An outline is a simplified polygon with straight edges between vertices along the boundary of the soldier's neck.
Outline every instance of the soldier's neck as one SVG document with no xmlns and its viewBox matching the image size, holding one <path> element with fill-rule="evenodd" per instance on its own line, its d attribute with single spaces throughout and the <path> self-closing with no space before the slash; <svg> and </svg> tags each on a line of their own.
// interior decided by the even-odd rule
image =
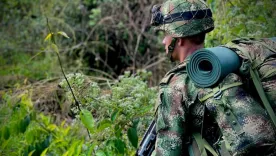
<svg viewBox="0 0 276 156">
<path fill-rule="evenodd" d="M 200 49 L 204 48 L 204 44 L 196 45 L 192 44 L 194 45 L 191 44 L 189 45 L 188 45 L 181 47 L 181 51 L 180 55 L 179 60 L 180 63 L 184 62 L 186 58 L 192 54 L 196 51 Z"/>
</svg>

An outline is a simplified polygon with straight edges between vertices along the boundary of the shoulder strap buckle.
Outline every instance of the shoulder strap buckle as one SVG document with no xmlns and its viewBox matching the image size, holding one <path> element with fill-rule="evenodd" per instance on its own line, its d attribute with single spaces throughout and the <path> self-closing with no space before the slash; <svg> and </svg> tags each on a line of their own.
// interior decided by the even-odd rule
<svg viewBox="0 0 276 156">
<path fill-rule="evenodd" d="M 218 100 L 221 99 L 222 95 L 222 91 L 221 91 L 220 87 L 217 87 L 213 89 L 214 95 L 213 94 L 214 99 Z"/>
</svg>

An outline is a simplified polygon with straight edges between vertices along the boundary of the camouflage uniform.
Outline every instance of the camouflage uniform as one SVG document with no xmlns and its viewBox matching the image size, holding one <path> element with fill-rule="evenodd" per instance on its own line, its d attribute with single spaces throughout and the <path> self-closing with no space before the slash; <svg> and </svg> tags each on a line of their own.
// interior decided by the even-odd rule
<svg viewBox="0 0 276 156">
<path fill-rule="evenodd" d="M 186 68 L 186 63 L 184 62 L 169 71 L 161 81 L 160 86 L 160 91 L 158 101 L 156 106 L 157 112 L 156 128 L 157 132 L 156 151 L 156 155 L 182 155 L 185 151 L 184 145 L 192 132 L 189 130 L 195 130 L 199 132 L 202 124 L 204 106 L 195 102 L 197 94 L 197 88 L 191 81 L 187 75 Z M 184 37 L 196 35 L 200 33 L 206 33 L 212 31 L 214 28 L 214 22 L 212 18 L 212 13 L 204 1 L 200 0 L 168 0 L 163 4 L 154 6 L 152 12 L 152 19 L 151 23 L 155 28 L 157 30 L 161 30 L 175 38 L 180 37 Z M 213 133 L 213 130 L 209 131 Z"/>
<path fill-rule="evenodd" d="M 195 132 L 201 134 L 213 148 L 217 148 L 221 152 L 224 147 L 229 155 L 276 155 L 275 139 L 276 135 L 273 125 L 265 111 L 258 102 L 243 89 L 244 86 L 236 86 L 223 91 L 218 99 L 210 98 L 203 102 L 199 102 L 199 100 L 213 91 L 213 88 L 199 88 L 193 84 L 186 71 L 187 61 L 178 65 L 167 73 L 160 83 L 160 90 L 156 106 L 156 129 L 157 133 L 156 148 L 156 155 L 172 156 L 181 155 L 187 155 L 187 149 L 189 145 L 197 147 L 192 140 Z M 206 33 L 214 29 L 214 24 L 211 14 L 207 6 L 202 0 L 168 0 L 162 5 L 153 9 L 153 15 L 151 23 L 156 29 L 165 31 L 168 34 L 175 38 L 191 36 L 201 33 Z M 231 73 L 218 85 L 221 87 L 234 83 L 241 83 L 242 81 L 238 75 Z M 193 18 L 188 19 L 191 13 Z M 223 144 L 223 146 L 218 145 Z"/>
<path fill-rule="evenodd" d="M 258 101 L 245 91 L 241 85 L 242 80 L 238 75 L 231 73 L 215 88 L 199 88 L 193 84 L 186 71 L 186 62 L 180 64 L 168 72 L 160 83 L 160 90 L 157 104 L 156 105 L 156 129 L 157 133 L 156 144 L 156 155 L 172 156 L 181 155 L 187 155 L 187 148 L 191 149 L 191 144 L 193 149 L 200 148 L 199 144 L 194 144 L 193 137 L 196 138 L 195 133 L 201 134 L 213 148 L 217 148 L 220 152 L 226 151 L 228 152 L 223 154 L 234 155 L 276 155 L 275 141 L 276 135 L 275 129 L 269 117 Z M 176 37 L 186 37 L 209 32 L 214 29 L 214 22 L 212 18 L 212 13 L 203 0 L 168 0 L 160 6 L 154 6 L 152 12 L 152 19 L 151 24 L 158 30 L 162 30 L 173 37 L 174 39 L 169 47 L 169 52 L 173 52 Z M 210 98 L 202 102 L 198 100 L 215 91 L 218 87 L 220 96 L 214 98 Z M 222 91 L 219 89 L 234 83 L 241 84 Z M 265 68 L 273 68 L 274 65 L 266 64 L 260 68 L 260 72 Z M 258 47 L 251 46 L 248 51 L 252 51 L 251 49 L 263 50 Z M 244 49 L 238 47 L 234 45 L 229 45 L 230 48 Z M 202 150 L 198 150 L 194 155 L 202 154 Z M 252 52 L 249 56 L 255 56 Z M 270 89 L 274 91 L 273 85 Z M 236 51 L 240 56 L 242 54 Z M 264 85 L 265 88 L 270 86 Z"/>
<path fill-rule="evenodd" d="M 275 141 L 276 135 L 273 126 L 264 110 L 257 101 L 256 101 L 243 90 L 240 86 L 231 88 L 223 92 L 222 98 L 218 100 L 211 98 L 203 103 L 199 103 L 198 99 L 210 93 L 213 90 L 209 88 L 204 89 L 198 88 L 192 83 L 187 74 L 184 63 L 179 65 L 167 73 L 165 77 L 161 81 L 160 86 L 160 90 L 156 109 L 158 109 L 157 116 L 157 122 L 156 129 L 158 134 L 156 144 L 156 154 L 165 156 L 176 155 L 184 155 L 187 149 L 187 143 L 190 143 L 191 133 L 197 132 L 202 134 L 212 146 L 219 140 L 224 140 L 227 149 L 231 155 L 254 155 L 261 151 L 263 155 L 273 155 L 273 150 L 275 153 Z M 240 77 L 234 74 L 229 74 L 220 84 L 221 86 L 241 81 Z M 220 138 L 220 133 L 224 134 L 222 138 Z"/>
<path fill-rule="evenodd" d="M 187 75 L 186 70 L 185 63 L 178 66 L 167 73 L 160 83 L 160 90 L 158 100 L 156 107 L 158 110 L 157 115 L 156 126 L 156 130 L 158 134 L 156 144 L 156 154 L 159 155 L 169 156 L 172 155 L 181 155 L 184 151 L 183 147 L 184 143 L 184 138 L 187 137 L 187 130 L 188 126 L 187 123 L 187 109 L 190 107 L 188 106 L 193 104 L 196 97 L 196 88 Z M 197 119 L 196 127 L 197 125 L 199 127 L 203 112 L 203 105 L 197 105 L 194 110 L 195 115 Z"/>
</svg>

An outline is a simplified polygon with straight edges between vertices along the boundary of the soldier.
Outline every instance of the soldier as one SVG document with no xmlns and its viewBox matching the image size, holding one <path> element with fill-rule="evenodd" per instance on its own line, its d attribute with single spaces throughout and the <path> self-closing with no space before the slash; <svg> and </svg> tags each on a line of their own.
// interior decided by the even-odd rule
<svg viewBox="0 0 276 156">
<path fill-rule="evenodd" d="M 198 99 L 199 93 L 202 90 L 193 84 L 187 74 L 186 69 L 186 64 L 190 55 L 199 49 L 204 47 L 205 34 L 215 29 L 211 11 L 203 0 L 169 0 L 161 5 L 155 5 L 152 9 L 152 17 L 151 24 L 157 30 L 164 31 L 166 35 L 163 40 L 166 52 L 171 61 L 179 61 L 180 63 L 174 68 L 169 71 L 161 81 L 158 101 L 156 105 L 156 125 L 157 137 L 155 149 L 155 154 L 164 156 L 193 155 L 255 155 L 263 149 L 267 152 L 259 155 L 271 154 L 273 150 L 275 141 L 275 132 L 271 123 L 267 122 L 267 117 L 262 118 L 265 114 L 261 110 L 257 103 L 239 88 L 232 89 L 227 94 L 234 94 L 238 90 L 243 96 L 239 102 L 244 106 L 248 106 L 248 102 L 253 105 L 254 103 L 254 109 L 249 113 L 241 113 L 245 119 L 252 118 L 252 112 L 258 112 L 261 124 L 255 124 L 256 131 L 249 129 L 245 130 L 244 125 L 240 124 L 240 120 L 230 113 L 226 113 L 219 116 L 222 112 L 216 112 L 217 116 L 210 115 L 210 108 L 218 109 L 215 106 L 206 108 L 204 104 L 200 103 Z M 227 78 L 234 81 L 241 81 L 237 75 L 231 75 Z M 261 145 L 253 151 L 251 147 L 254 146 L 249 142 L 253 142 L 257 144 Z M 228 124 L 226 114 L 232 119 L 237 121 Z M 233 142 L 222 142 L 223 138 Z M 236 134 L 238 128 L 242 133 Z M 260 137 L 264 142 L 258 142 Z M 257 141 L 252 134 L 256 134 Z M 225 125 L 225 130 L 222 129 Z"/>
</svg>

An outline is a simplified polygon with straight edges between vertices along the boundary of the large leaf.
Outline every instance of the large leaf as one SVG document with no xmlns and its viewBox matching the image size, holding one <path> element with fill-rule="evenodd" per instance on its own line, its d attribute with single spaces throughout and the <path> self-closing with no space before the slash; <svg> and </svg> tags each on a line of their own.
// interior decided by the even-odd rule
<svg viewBox="0 0 276 156">
<path fill-rule="evenodd" d="M 114 139 L 115 147 L 118 153 L 123 154 L 124 154 L 126 146 L 124 142 L 120 139 L 116 139 L 115 141 Z"/>
<path fill-rule="evenodd" d="M 94 119 L 91 113 L 92 112 L 88 112 L 90 111 L 84 109 L 84 110 L 81 111 L 80 117 L 82 122 L 85 126 L 85 127 L 91 131 L 94 131 L 94 123 L 95 125 Z"/>
<path fill-rule="evenodd" d="M 127 133 L 128 137 L 129 140 L 134 147 L 137 148 L 138 144 L 138 140 L 137 129 L 135 128 L 131 128 L 133 127 L 129 128 Z"/>
<path fill-rule="evenodd" d="M 20 130 L 23 134 L 25 132 L 27 128 L 30 123 L 30 118 L 31 120 L 30 115 L 27 115 L 24 119 L 20 121 Z"/>
</svg>

